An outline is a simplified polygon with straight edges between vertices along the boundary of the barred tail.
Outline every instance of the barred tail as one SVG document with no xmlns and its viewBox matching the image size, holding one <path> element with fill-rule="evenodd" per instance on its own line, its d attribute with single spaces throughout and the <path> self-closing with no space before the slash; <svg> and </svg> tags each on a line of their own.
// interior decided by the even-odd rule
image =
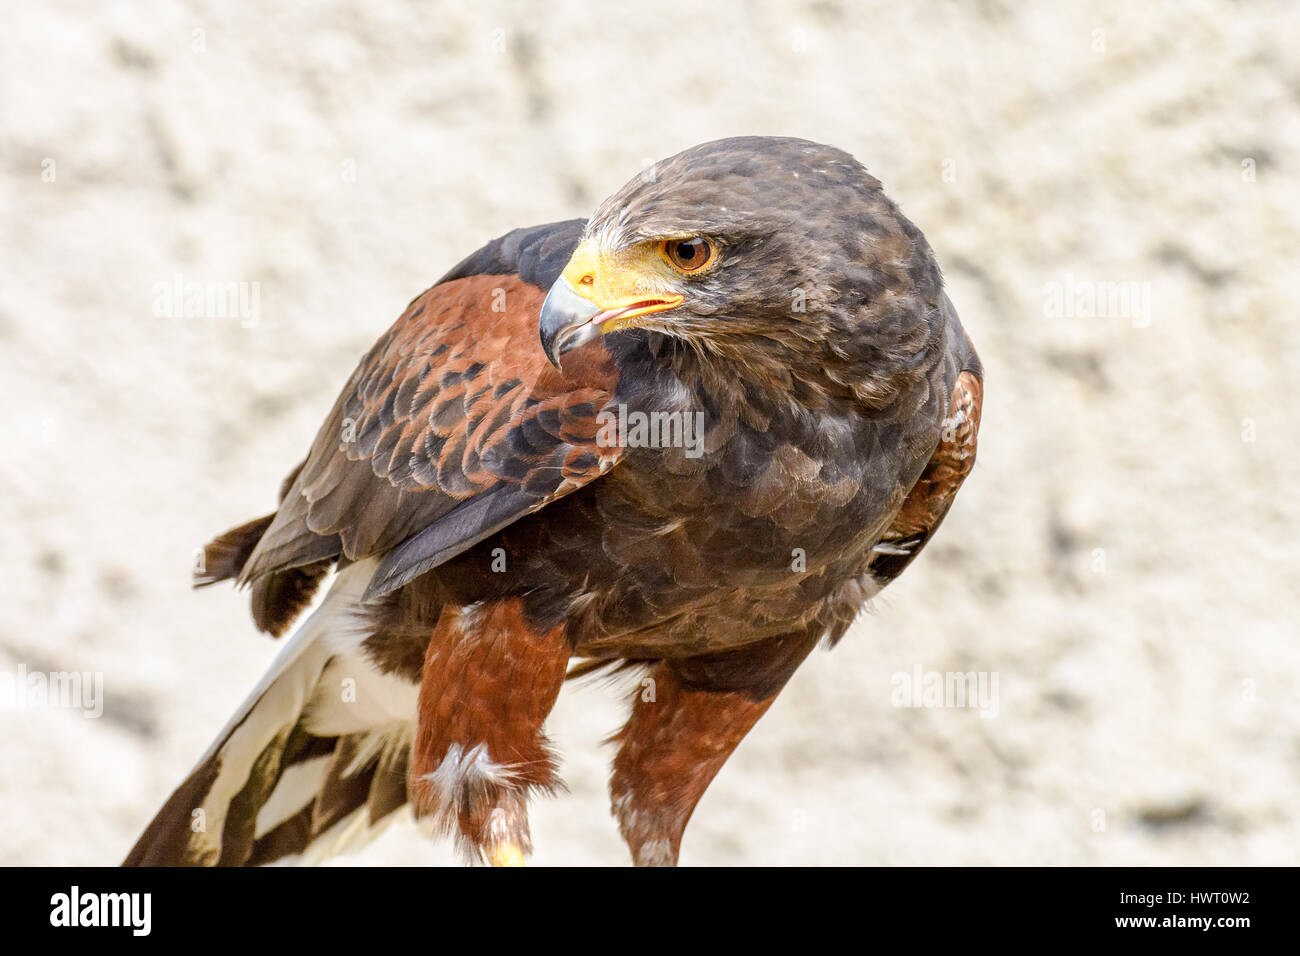
<svg viewBox="0 0 1300 956">
<path fill-rule="evenodd" d="M 407 802 L 407 766 L 418 688 L 403 679 L 379 673 L 356 647 L 355 608 L 374 567 L 370 561 L 342 570 L 320 607 L 300 626 L 252 693 L 193 770 L 148 825 L 123 864 L 129 866 L 188 865 L 255 865 L 281 861 L 313 862 L 366 844 L 394 820 Z"/>
</svg>

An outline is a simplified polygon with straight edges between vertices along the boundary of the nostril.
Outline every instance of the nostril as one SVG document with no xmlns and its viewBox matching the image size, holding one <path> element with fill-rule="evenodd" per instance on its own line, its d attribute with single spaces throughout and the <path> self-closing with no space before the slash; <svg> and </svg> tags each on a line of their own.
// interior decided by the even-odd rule
<svg viewBox="0 0 1300 956">
<path fill-rule="evenodd" d="M 583 286 L 590 286 L 594 284 L 594 276 L 590 274 L 585 274 L 581 279 L 579 284 Z"/>
</svg>

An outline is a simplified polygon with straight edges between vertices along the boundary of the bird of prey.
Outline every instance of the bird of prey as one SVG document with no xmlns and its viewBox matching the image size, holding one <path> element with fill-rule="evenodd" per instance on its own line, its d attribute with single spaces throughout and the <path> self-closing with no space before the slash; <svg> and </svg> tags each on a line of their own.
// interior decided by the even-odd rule
<svg viewBox="0 0 1300 956">
<path fill-rule="evenodd" d="M 361 360 L 301 463 L 282 484 L 278 508 L 207 545 L 196 585 L 231 579 L 250 588 L 256 625 L 277 637 L 291 626 L 332 572 L 331 586 L 242 706 L 139 838 L 126 863 L 236 865 L 313 860 L 365 843 L 407 807 L 433 831 L 454 835 L 470 860 L 517 866 L 531 850 L 527 801 L 560 783 L 543 725 L 568 675 L 623 669 L 640 676 L 609 779 L 614 814 L 636 865 L 675 865 L 685 827 L 706 787 L 817 642 L 837 643 L 867 600 L 901 573 L 935 533 L 974 462 L 982 396 L 982 367 L 947 295 L 932 248 L 861 164 L 841 150 L 794 138 L 741 137 L 703 144 L 655 164 L 602 203 L 590 218 L 514 230 L 472 254 L 416 299 Z"/>
</svg>

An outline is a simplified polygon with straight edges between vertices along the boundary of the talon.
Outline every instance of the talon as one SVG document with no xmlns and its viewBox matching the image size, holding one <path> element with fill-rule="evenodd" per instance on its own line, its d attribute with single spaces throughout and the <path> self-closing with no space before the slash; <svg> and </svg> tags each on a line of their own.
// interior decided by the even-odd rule
<svg viewBox="0 0 1300 956">
<path fill-rule="evenodd" d="M 494 867 L 525 867 L 524 855 L 520 847 L 513 843 L 505 842 L 496 845 L 491 852 L 489 859 L 490 865 Z"/>
</svg>

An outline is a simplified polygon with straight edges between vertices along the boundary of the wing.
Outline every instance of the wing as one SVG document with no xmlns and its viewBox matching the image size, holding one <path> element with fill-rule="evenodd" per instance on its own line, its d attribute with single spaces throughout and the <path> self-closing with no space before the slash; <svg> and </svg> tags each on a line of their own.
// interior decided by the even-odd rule
<svg viewBox="0 0 1300 956">
<path fill-rule="evenodd" d="M 960 372 L 955 382 L 948 414 L 943 423 L 940 442 L 927 465 L 909 493 L 886 534 L 877 545 L 869 569 L 878 586 L 882 588 L 901 573 L 931 538 L 947 513 L 961 485 L 974 466 L 983 394 L 982 379 L 978 368 Z"/>
<path fill-rule="evenodd" d="M 514 521 L 598 477 L 617 461 L 621 450 L 599 445 L 597 416 L 616 385 L 617 369 L 599 341 L 573 352 L 562 374 L 548 363 L 538 342 L 537 317 L 546 292 L 577 242 L 581 221 L 515 231 L 477 252 L 415 301 L 363 359 L 332 409 L 272 521 L 243 565 L 240 583 L 338 558 L 349 562 L 372 556 L 381 558 L 366 596 L 388 593 Z"/>
</svg>

